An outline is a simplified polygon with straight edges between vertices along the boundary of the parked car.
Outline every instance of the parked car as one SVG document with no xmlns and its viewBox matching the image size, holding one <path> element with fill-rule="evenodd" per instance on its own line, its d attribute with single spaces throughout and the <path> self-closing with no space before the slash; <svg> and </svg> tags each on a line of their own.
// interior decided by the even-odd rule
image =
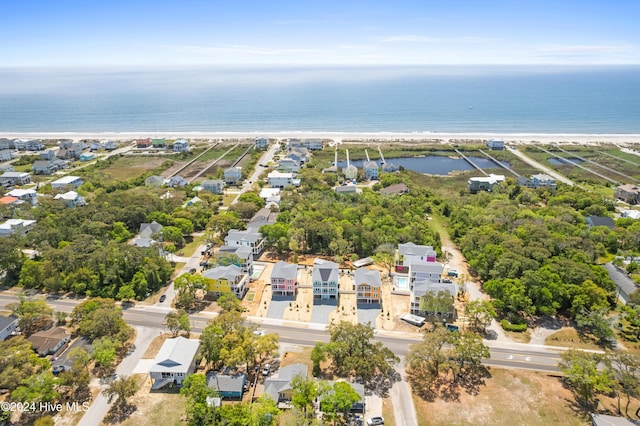
<svg viewBox="0 0 640 426">
<path fill-rule="evenodd" d="M 166 294 L 165 296 L 164 294 L 160 296 L 159 302 L 161 303 L 165 301 L 166 299 Z"/>
<path fill-rule="evenodd" d="M 270 372 L 270 364 L 265 364 L 262 370 L 262 375 L 264 376 L 268 376 Z"/>
<path fill-rule="evenodd" d="M 442 282 L 445 283 L 452 283 L 452 280 L 450 279 L 443 279 Z"/>
<path fill-rule="evenodd" d="M 52 371 L 54 375 L 56 375 L 61 374 L 59 373 L 65 372 L 66 368 L 64 365 L 54 365 Z"/>
<path fill-rule="evenodd" d="M 265 330 L 256 330 L 252 333 L 255 335 L 260 336 L 264 336 L 266 334 Z"/>
<path fill-rule="evenodd" d="M 380 417 L 372 417 L 368 419 L 367 420 L 366 424 L 372 426 L 375 425 L 384 425 L 384 421 L 383 417 L 379 416 Z"/>
<path fill-rule="evenodd" d="M 449 269 L 451 270 L 448 270 L 448 274 L 446 275 L 453 277 L 458 277 L 458 273 L 457 270 L 453 269 Z"/>
<path fill-rule="evenodd" d="M 197 270 L 196 268 L 191 268 L 189 272 L 189 273 L 193 275 L 194 274 L 198 271 Z"/>
</svg>

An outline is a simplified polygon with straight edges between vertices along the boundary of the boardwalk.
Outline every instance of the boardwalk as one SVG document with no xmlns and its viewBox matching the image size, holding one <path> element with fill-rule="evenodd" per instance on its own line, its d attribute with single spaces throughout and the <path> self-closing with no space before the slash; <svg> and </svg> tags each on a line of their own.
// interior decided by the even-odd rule
<svg viewBox="0 0 640 426">
<path fill-rule="evenodd" d="M 516 177 L 520 177 L 520 174 L 519 174 L 512 169 L 501 162 L 495 158 L 484 151 L 483 150 L 479 150 L 480 154 L 481 153 L 498 165 L 515 175 Z"/>
<path fill-rule="evenodd" d="M 513 154 L 519 158 L 523 161 L 541 171 L 551 176 L 557 180 L 568 185 L 573 186 L 575 185 L 573 181 L 547 167 L 527 156 L 523 153 L 519 151 L 515 148 L 509 148 Z"/>
<path fill-rule="evenodd" d="M 463 158 L 470 164 L 479 171 L 486 176 L 489 176 L 489 174 L 487 173 L 470 159 L 457 149 L 455 149 L 456 154 L 457 153 Z"/>
</svg>

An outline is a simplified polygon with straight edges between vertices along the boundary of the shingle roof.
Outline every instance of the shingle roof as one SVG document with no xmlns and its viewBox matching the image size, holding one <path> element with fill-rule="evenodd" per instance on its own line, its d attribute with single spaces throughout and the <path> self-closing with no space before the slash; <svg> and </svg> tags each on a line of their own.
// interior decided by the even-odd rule
<svg viewBox="0 0 640 426">
<path fill-rule="evenodd" d="M 17 317 L 13 315 L 6 316 L 2 315 L 0 315 L 0 330 L 3 330 L 12 324 L 16 321 L 17 321 Z"/>
<path fill-rule="evenodd" d="M 297 264 L 292 264 L 282 261 L 278 261 L 274 266 L 270 278 L 272 279 L 276 278 L 289 279 L 287 280 L 293 279 L 293 280 L 297 279 Z"/>
<path fill-rule="evenodd" d="M 362 284 L 367 284 L 373 287 L 379 288 L 381 285 L 380 273 L 376 270 L 372 270 L 364 268 L 359 268 L 355 270 L 354 278 L 356 286 Z"/>
<path fill-rule="evenodd" d="M 426 256 L 434 252 L 434 250 L 432 246 L 417 245 L 411 242 L 406 243 L 398 245 L 398 253 L 403 256 L 408 255 Z"/>
<path fill-rule="evenodd" d="M 339 278 L 339 274 L 338 272 L 339 264 L 321 259 L 315 259 L 313 268 L 312 277 L 313 282 L 324 282 L 333 281 L 337 282 Z"/>
<path fill-rule="evenodd" d="M 238 373 L 230 375 L 228 374 L 219 374 L 212 372 L 207 375 L 207 383 L 208 387 L 214 390 L 222 392 L 238 392 L 242 393 L 246 379 L 246 375 L 243 373 Z"/>
<path fill-rule="evenodd" d="M 233 281 L 239 276 L 243 275 L 241 268 L 235 265 L 229 265 L 227 266 L 218 266 L 214 268 L 205 271 L 202 276 L 209 279 L 216 279 L 214 280 L 224 279 L 228 281 Z"/>
<path fill-rule="evenodd" d="M 280 369 L 277 377 L 270 377 L 265 380 L 264 388 L 264 392 L 272 396 L 275 401 L 278 401 L 280 392 L 292 389 L 290 383 L 295 376 L 300 375 L 306 379 L 308 367 L 304 364 L 291 364 Z"/>
<path fill-rule="evenodd" d="M 430 291 L 437 293 L 441 291 L 447 291 L 451 296 L 455 296 L 457 293 L 457 289 L 455 283 L 435 283 L 431 281 L 427 280 L 421 280 L 419 281 L 415 281 L 413 285 L 413 292 L 414 296 L 419 297 Z"/>
</svg>

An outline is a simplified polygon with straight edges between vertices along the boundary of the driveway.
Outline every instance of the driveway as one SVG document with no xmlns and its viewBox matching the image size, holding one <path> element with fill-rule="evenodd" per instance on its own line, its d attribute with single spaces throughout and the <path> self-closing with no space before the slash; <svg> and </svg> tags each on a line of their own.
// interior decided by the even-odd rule
<svg viewBox="0 0 640 426">
<path fill-rule="evenodd" d="M 273 296 L 271 299 L 266 316 L 273 319 L 283 319 L 284 313 L 291 303 L 295 301 L 295 297 L 291 296 Z"/>
<path fill-rule="evenodd" d="M 611 279 L 616 285 L 619 290 L 620 299 L 624 300 L 625 304 L 629 301 L 629 295 L 634 292 L 637 288 L 634 282 L 630 279 L 626 273 L 620 270 L 610 262 L 604 265 L 605 269 L 607 270 L 608 274 Z"/>
<path fill-rule="evenodd" d="M 362 324 L 370 323 L 374 328 L 376 324 L 376 319 L 380 313 L 381 309 L 379 303 L 368 303 L 366 304 L 357 304 L 357 310 L 358 322 Z"/>
<path fill-rule="evenodd" d="M 396 426 L 418 426 L 415 408 L 411 394 L 410 386 L 406 379 L 406 374 L 403 356 L 400 361 L 396 366 L 396 370 L 401 376 L 401 380 L 394 383 L 390 391 L 390 395 L 393 407 Z"/>
<path fill-rule="evenodd" d="M 72 366 L 72 360 L 69 360 L 68 358 L 73 349 L 79 347 L 83 347 L 88 352 L 90 352 L 91 342 L 88 338 L 84 337 L 79 337 L 58 357 L 57 357 L 56 361 L 51 364 L 55 367 L 55 366 L 64 365 L 69 370 Z"/>
<path fill-rule="evenodd" d="M 312 323 L 329 324 L 329 314 L 337 308 L 337 300 L 314 300 L 312 310 Z"/>
</svg>

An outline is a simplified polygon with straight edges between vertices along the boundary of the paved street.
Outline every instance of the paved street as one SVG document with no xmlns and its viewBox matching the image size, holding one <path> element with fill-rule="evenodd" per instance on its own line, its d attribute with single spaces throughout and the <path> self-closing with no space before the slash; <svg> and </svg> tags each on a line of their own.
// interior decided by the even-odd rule
<svg viewBox="0 0 640 426">
<path fill-rule="evenodd" d="M 619 291 L 619 295 L 626 305 L 629 299 L 629 295 L 634 292 L 637 288 L 634 282 L 630 279 L 626 273 L 621 271 L 615 266 L 610 262 L 604 265 L 605 269 L 607 270 L 608 274 L 611 279 L 616 285 Z"/>
</svg>

